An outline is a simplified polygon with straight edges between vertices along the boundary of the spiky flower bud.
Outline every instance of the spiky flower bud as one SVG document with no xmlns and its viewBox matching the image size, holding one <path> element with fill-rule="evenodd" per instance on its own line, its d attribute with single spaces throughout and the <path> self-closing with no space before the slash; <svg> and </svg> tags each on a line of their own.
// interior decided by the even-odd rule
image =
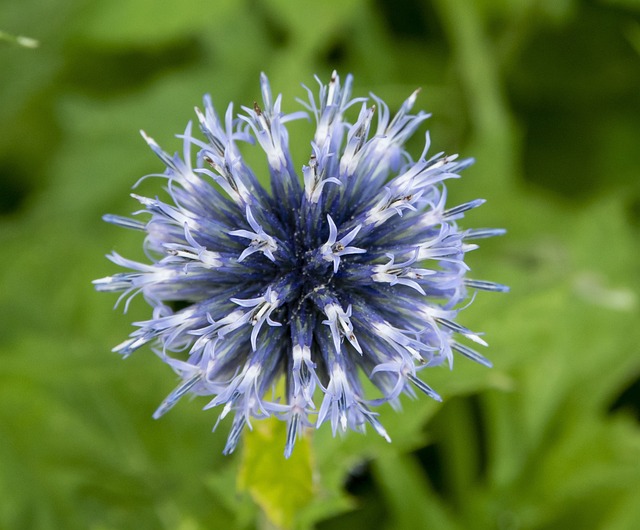
<svg viewBox="0 0 640 530">
<path fill-rule="evenodd" d="M 366 98 L 351 99 L 352 76 L 342 84 L 335 72 L 327 86 L 321 83 L 318 98 L 308 89 L 308 102 L 302 103 L 317 122 L 308 163 L 300 172 L 292 163 L 286 123 L 308 113 L 283 114 L 280 95 L 274 100 L 266 75 L 261 78 L 263 106 L 247 107 L 235 118 L 231 104 L 221 122 L 208 96 L 204 100 L 204 112 L 196 110 L 203 141 L 193 136 L 190 122 L 183 135 L 184 153 L 170 156 L 143 132 L 143 137 L 164 165 L 169 201 L 132 195 L 142 204 L 143 220 L 106 215 L 107 222 L 146 233 L 145 246 L 151 263 L 136 262 L 113 253 L 108 258 L 130 271 L 94 281 L 97 290 L 122 292 L 127 304 L 139 292 L 154 309 L 151 319 L 133 324 L 138 328 L 114 350 L 126 356 L 147 343 L 183 380 L 156 410 L 155 418 L 165 413 L 186 393 L 212 397 L 206 408 L 221 406 L 220 419 L 233 412 L 233 426 L 224 452 L 233 452 L 243 428 L 252 419 L 274 415 L 289 423 L 284 455 L 290 455 L 301 427 L 331 423 L 333 431 L 363 430 L 368 422 L 383 438 L 390 439 L 371 408 L 387 401 L 395 404 L 402 393 L 413 395 L 413 386 L 437 401 L 441 397 L 416 375 L 424 368 L 453 362 L 453 351 L 490 367 L 490 362 L 459 339 L 486 345 L 481 337 L 454 320 L 471 290 L 507 291 L 503 285 L 467 278 L 466 253 L 477 247 L 468 241 L 504 233 L 498 229 L 461 230 L 456 223 L 466 211 L 482 204 L 481 199 L 447 209 L 445 183 L 473 162 L 439 154 L 427 158 L 429 136 L 420 158 L 415 162 L 403 145 L 429 115 L 411 112 L 418 92 L 411 95 L 392 119 L 387 105 L 374 95 L 371 107 Z M 238 142 L 256 143 L 265 152 L 272 192 L 267 192 L 240 152 Z M 285 378 L 285 396 L 273 400 L 271 390 L 281 377 Z M 368 377 L 379 392 L 373 396 L 365 395 L 361 379 Z M 352 124 L 344 113 L 355 106 L 356 119 Z"/>
</svg>

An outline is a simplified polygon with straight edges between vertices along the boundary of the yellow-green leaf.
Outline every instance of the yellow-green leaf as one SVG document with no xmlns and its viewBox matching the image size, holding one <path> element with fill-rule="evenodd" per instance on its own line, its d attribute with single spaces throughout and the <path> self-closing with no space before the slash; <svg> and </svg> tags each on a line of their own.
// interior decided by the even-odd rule
<svg viewBox="0 0 640 530">
<path fill-rule="evenodd" d="M 253 422 L 253 430 L 245 432 L 243 457 L 238 477 L 239 489 L 248 491 L 254 500 L 262 509 L 267 517 L 276 527 L 284 529 L 291 528 L 296 519 L 296 514 L 313 500 L 314 495 L 313 472 L 313 460 L 309 437 L 305 436 L 298 440 L 292 456 L 288 459 L 283 456 L 286 437 L 286 423 L 274 418 Z"/>
</svg>

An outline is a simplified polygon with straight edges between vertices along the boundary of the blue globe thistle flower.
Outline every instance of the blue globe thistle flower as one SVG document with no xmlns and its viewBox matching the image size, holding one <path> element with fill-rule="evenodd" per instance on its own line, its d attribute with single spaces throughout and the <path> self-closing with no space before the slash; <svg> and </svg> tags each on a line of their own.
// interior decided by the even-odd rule
<svg viewBox="0 0 640 530">
<path fill-rule="evenodd" d="M 206 95 L 203 110 L 195 109 L 203 139 L 193 136 L 190 122 L 182 136 L 184 153 L 170 156 L 143 132 L 143 137 L 165 166 L 167 200 L 131 195 L 141 203 L 145 221 L 107 214 L 107 222 L 146 233 L 145 247 L 150 263 L 135 262 L 112 252 L 108 259 L 129 270 L 93 282 L 99 291 L 121 292 L 126 306 L 140 292 L 153 308 L 152 319 L 134 323 L 137 329 L 113 351 L 127 356 L 147 343 L 183 380 L 153 414 L 157 419 L 186 394 L 211 396 L 206 408 L 221 407 L 220 419 L 233 412 L 232 428 L 224 452 L 232 452 L 250 419 L 275 415 L 289 423 L 284 455 L 289 456 L 302 428 L 330 422 L 333 431 L 364 430 L 367 422 L 386 440 L 390 439 L 372 408 L 386 402 L 398 407 L 400 394 L 414 395 L 414 387 L 439 402 L 440 396 L 417 375 L 421 369 L 453 362 L 454 351 L 488 367 L 491 362 L 465 344 L 466 340 L 486 346 L 484 339 L 454 320 L 471 290 L 506 291 L 505 285 L 467 278 L 466 253 L 478 247 L 470 241 L 502 234 L 500 229 L 461 230 L 457 223 L 465 212 L 484 203 L 479 199 L 447 209 L 445 180 L 454 178 L 473 161 L 439 153 L 428 158 L 429 134 L 422 154 L 415 162 L 403 146 L 430 115 L 411 112 L 418 93 L 414 91 L 393 117 L 382 99 L 351 98 L 352 76 L 342 84 L 334 72 L 328 85 L 321 84 L 317 97 L 307 87 L 308 101 L 301 102 L 317 123 L 308 161 L 300 174 L 292 162 L 286 123 L 307 116 L 307 112 L 282 113 L 280 96 L 274 99 L 266 75 L 261 77 L 262 106 L 255 104 L 236 117 L 230 104 L 222 121 Z M 239 150 L 239 143 L 258 144 L 266 156 L 271 184 L 270 193 L 264 187 Z M 378 391 L 376 396 L 367 396 L 362 383 L 366 377 Z M 276 383 L 284 376 L 284 396 L 274 397 Z M 351 107 L 355 121 L 345 114 Z"/>
</svg>

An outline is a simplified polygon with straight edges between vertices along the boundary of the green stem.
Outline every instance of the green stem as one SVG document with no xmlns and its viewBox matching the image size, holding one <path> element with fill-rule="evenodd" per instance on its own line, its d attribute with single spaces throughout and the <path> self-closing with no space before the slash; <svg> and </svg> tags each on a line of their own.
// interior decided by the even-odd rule
<svg viewBox="0 0 640 530">
<path fill-rule="evenodd" d="M 2 41 L 28 48 L 37 48 L 40 42 L 35 39 L 28 37 L 17 35 L 19 36 L 15 36 L 0 30 L 0 41 Z"/>
<path fill-rule="evenodd" d="M 436 0 L 435 4 L 451 44 L 458 74 L 468 103 L 469 115 L 473 126 L 474 142 L 484 157 L 489 156 L 492 167 L 491 175 L 492 183 L 506 186 L 511 175 L 517 159 L 514 129 L 500 80 L 498 60 L 485 34 L 480 14 L 475 3 L 464 0 Z"/>
</svg>

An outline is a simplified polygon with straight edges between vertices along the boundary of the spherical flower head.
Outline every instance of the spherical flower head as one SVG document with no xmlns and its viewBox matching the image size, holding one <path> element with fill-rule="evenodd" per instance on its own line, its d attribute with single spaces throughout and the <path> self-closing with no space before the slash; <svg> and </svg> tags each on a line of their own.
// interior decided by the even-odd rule
<svg viewBox="0 0 640 530">
<path fill-rule="evenodd" d="M 400 394 L 414 395 L 415 387 L 437 401 L 441 397 L 416 374 L 424 368 L 453 362 L 454 352 L 490 367 L 488 360 L 464 343 L 470 341 L 487 346 L 480 336 L 455 321 L 458 313 L 475 290 L 506 291 L 503 285 L 468 278 L 464 255 L 477 247 L 471 241 L 504 233 L 499 229 L 460 230 L 457 223 L 466 211 L 483 203 L 480 199 L 447 209 L 445 180 L 454 178 L 473 161 L 440 154 L 427 157 L 430 137 L 416 162 L 403 146 L 429 116 L 422 112 L 411 114 L 418 92 L 412 94 L 392 118 L 387 105 L 378 98 L 351 98 L 352 76 L 342 84 L 335 72 L 326 86 L 321 81 L 317 96 L 307 87 L 306 112 L 282 113 L 280 96 L 274 99 L 266 75 L 261 77 L 262 104 L 244 108 L 236 117 L 230 104 L 222 121 L 206 95 L 203 110 L 196 109 L 201 138 L 192 135 L 191 122 L 182 135 L 183 153 L 170 156 L 143 132 L 143 136 L 165 167 L 167 201 L 133 195 L 141 204 L 140 219 L 106 215 L 106 221 L 145 233 L 146 264 L 112 253 L 110 260 L 129 270 L 94 282 L 98 290 L 122 292 L 126 308 L 134 294 L 141 293 L 153 309 L 152 319 L 134 323 L 137 329 L 113 350 L 126 356 L 147 343 L 183 380 L 154 413 L 159 418 L 186 394 L 210 396 L 207 407 L 220 407 L 219 420 L 231 413 L 234 419 L 224 453 L 234 451 L 243 428 L 253 419 L 275 416 L 289 423 L 284 455 L 289 456 L 302 429 L 330 422 L 333 431 L 364 430 L 367 423 L 386 439 L 390 440 L 373 409 L 386 402 L 397 406 Z M 310 116 L 317 123 L 307 163 L 298 171 L 291 159 L 287 122 Z M 266 190 L 239 150 L 240 143 L 257 144 L 265 155 L 272 190 Z M 371 380 L 377 395 L 364 395 L 363 378 Z M 275 387 L 285 389 L 280 397 Z"/>
</svg>

